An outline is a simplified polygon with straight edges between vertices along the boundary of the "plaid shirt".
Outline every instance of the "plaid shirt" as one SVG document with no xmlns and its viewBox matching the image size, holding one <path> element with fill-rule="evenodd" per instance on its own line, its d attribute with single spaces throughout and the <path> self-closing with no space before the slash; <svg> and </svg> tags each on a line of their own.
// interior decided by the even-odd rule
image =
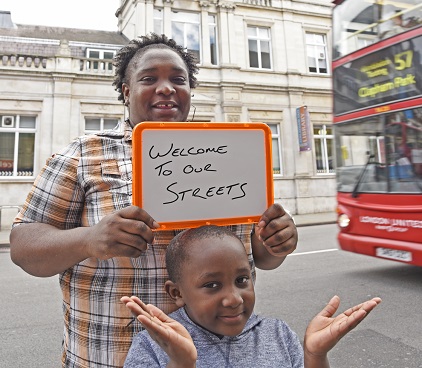
<svg viewBox="0 0 422 368">
<path fill-rule="evenodd" d="M 64 367 L 122 367 L 133 338 L 142 328 L 137 322 L 127 326 L 132 319 L 131 313 L 120 301 L 121 296 L 137 295 L 145 302 L 154 304 L 168 314 L 177 308 L 164 290 L 164 284 L 168 277 L 165 265 L 165 250 L 169 242 L 179 231 L 156 231 L 154 244 L 138 258 L 117 257 L 103 261 L 93 258 L 86 259 L 60 274 L 60 284 L 63 295 L 64 331 L 62 362 Z M 51 157 L 37 178 L 25 204 L 15 220 L 14 226 L 23 223 L 41 222 L 50 224 L 60 229 L 68 229 L 84 226 L 93 226 L 105 216 L 130 205 L 132 201 L 132 172 L 131 151 L 132 127 L 125 121 L 111 131 L 81 137 L 73 141 L 67 148 Z M 239 225 L 230 227 L 244 242 L 250 261 L 253 267 L 250 239 L 251 225 Z"/>
</svg>

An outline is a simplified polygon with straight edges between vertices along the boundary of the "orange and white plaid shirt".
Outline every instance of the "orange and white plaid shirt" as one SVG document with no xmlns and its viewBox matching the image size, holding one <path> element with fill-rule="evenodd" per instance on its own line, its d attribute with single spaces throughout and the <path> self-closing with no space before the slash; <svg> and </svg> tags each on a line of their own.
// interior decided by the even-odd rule
<svg viewBox="0 0 422 368">
<path fill-rule="evenodd" d="M 142 328 L 137 322 L 127 326 L 132 319 L 131 312 L 119 301 L 122 296 L 136 295 L 146 302 L 154 304 L 168 314 L 177 308 L 164 290 L 164 284 L 168 277 L 165 265 L 165 254 L 166 246 L 178 231 L 156 231 L 154 244 L 138 258 L 118 257 L 103 261 L 93 258 L 86 259 L 60 274 L 60 284 L 63 296 L 64 325 L 64 336 L 62 362 L 64 367 L 122 367 L 133 338 Z M 16 218 L 14 225 L 37 222 L 50 224 L 60 229 L 93 226 L 105 216 L 130 205 L 132 201 L 132 129 L 128 122 L 123 122 L 113 130 L 77 138 L 64 149 L 50 158 L 36 180 L 24 206 Z M 250 233 L 253 225 L 239 225 L 230 227 L 244 243 L 253 268 Z"/>
</svg>

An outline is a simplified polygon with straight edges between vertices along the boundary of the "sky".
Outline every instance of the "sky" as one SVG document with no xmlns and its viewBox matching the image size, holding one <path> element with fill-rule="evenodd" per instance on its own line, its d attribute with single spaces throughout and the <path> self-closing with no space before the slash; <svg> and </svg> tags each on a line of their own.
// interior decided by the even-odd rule
<svg viewBox="0 0 422 368">
<path fill-rule="evenodd" d="M 113 31 L 117 31 L 117 20 L 115 13 L 120 4 L 120 0 L 0 0 L 0 10 L 5 11 L 10 11 L 13 23 L 22 24 L 56 26 L 70 28 L 79 28 L 100 30 Z"/>
</svg>

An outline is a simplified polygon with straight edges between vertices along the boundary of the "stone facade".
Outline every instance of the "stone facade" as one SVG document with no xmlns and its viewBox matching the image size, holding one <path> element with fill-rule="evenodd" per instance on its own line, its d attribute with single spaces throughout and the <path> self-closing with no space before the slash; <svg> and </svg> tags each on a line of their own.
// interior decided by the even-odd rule
<svg viewBox="0 0 422 368">
<path fill-rule="evenodd" d="M 1 22 L 0 33 L 0 116 L 5 117 L 10 116 L 14 118 L 14 124 L 9 128 L 3 124 L 0 129 L 0 135 L 9 134 L 10 140 L 16 137 L 16 125 L 17 117 L 31 116 L 35 118 L 34 161 L 30 176 L 20 172 L 16 175 L 4 169 L 10 150 L 0 147 L 0 208 L 1 228 L 8 228 L 17 210 L 14 206 L 22 205 L 36 175 L 51 155 L 61 149 L 77 136 L 84 134 L 86 118 L 101 118 L 118 120 L 123 118 L 124 108 L 121 102 L 117 101 L 117 94 L 112 86 L 113 76 L 112 60 L 97 59 L 87 57 L 87 50 L 106 50 L 114 52 L 129 41 L 125 36 L 117 32 L 98 31 L 13 24 L 10 12 L 0 12 L 0 17 L 9 19 L 9 22 Z M 20 143 L 19 152 L 24 147 Z M 26 133 L 22 129 L 19 134 Z M 2 145 L 7 141 L 2 139 Z"/>
<path fill-rule="evenodd" d="M 36 125 L 33 175 L 39 171 L 49 156 L 67 144 L 71 139 L 84 133 L 86 118 L 123 119 L 125 112 L 112 86 L 113 68 L 109 59 L 88 57 L 87 50 L 99 50 L 116 51 L 134 37 L 153 31 L 155 26 L 154 9 L 159 9 L 162 15 L 162 28 L 164 33 L 171 35 L 173 13 L 188 12 L 199 14 L 201 39 L 199 85 L 194 92 L 193 103 L 196 107 L 195 121 L 220 121 L 235 122 L 258 121 L 278 127 L 279 135 L 278 141 L 281 163 L 280 173 L 274 175 L 275 199 L 293 212 L 301 214 L 332 211 L 335 206 L 335 175 L 331 172 L 319 174 L 316 163 L 317 159 L 314 143 L 309 151 L 299 152 L 296 108 L 307 105 L 310 115 L 311 126 L 331 126 L 332 99 L 331 92 L 331 73 L 311 73 L 307 61 L 306 32 L 325 35 L 329 53 L 331 36 L 331 0 L 291 1 L 263 0 L 224 1 L 216 0 L 185 1 L 171 0 L 122 0 L 116 12 L 119 24 L 118 32 L 112 32 L 19 25 L 13 23 L 8 12 L 0 12 L 0 87 L 0 116 L 17 115 L 36 116 Z M 248 27 L 263 28 L 269 30 L 271 49 L 271 69 L 250 67 L 248 44 Z M 34 178 L 33 176 L 0 176 L 0 206 L 13 206 L 22 204 Z M 217 62 L 212 59 L 209 43 L 210 31 L 208 20 L 210 15 L 214 17 L 217 34 Z M 2 216 L 3 227 L 10 220 Z"/>
<path fill-rule="evenodd" d="M 198 77 L 199 85 L 194 92 L 193 103 L 196 107 L 195 120 L 236 122 L 257 121 L 279 126 L 282 173 L 274 175 L 275 200 L 290 209 L 292 213 L 302 214 L 333 211 L 336 204 L 335 198 L 336 190 L 335 175 L 333 171 L 321 174 L 317 172 L 315 147 L 305 152 L 299 152 L 296 108 L 306 105 L 310 113 L 311 126 L 332 125 L 331 73 L 321 74 L 309 72 L 305 37 L 307 32 L 325 35 L 327 42 L 327 50 L 330 54 L 332 4 L 330 0 L 297 1 L 257 0 L 229 1 L 213 0 L 204 1 L 150 0 L 136 1 L 122 0 L 117 13 L 120 30 L 129 38 L 154 31 L 154 9 L 159 9 L 161 13 L 162 29 L 167 35 L 172 33 L 172 14 L 179 12 L 199 13 L 200 17 L 201 53 L 200 73 Z M 248 25 L 270 29 L 272 66 L 270 70 L 249 67 L 248 42 Z M 209 25 L 207 21 L 209 15 L 215 16 L 218 22 L 218 63 L 212 66 L 209 48 Z"/>
</svg>

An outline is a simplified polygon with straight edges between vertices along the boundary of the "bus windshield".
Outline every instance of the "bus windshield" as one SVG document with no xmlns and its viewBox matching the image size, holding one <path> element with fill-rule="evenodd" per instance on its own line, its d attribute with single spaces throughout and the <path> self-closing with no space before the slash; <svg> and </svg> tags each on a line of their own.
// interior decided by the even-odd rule
<svg viewBox="0 0 422 368">
<path fill-rule="evenodd" d="M 422 24 L 422 4 L 421 0 L 402 0 L 398 1 L 390 0 L 347 0 L 336 6 L 336 12 L 333 18 L 333 60 L 363 48 L 379 41 L 409 30 Z"/>
<path fill-rule="evenodd" d="M 339 124 L 335 126 L 338 188 L 338 192 L 363 193 L 407 193 L 418 194 L 422 193 L 422 107 L 403 111 L 360 119 L 351 124 Z"/>
</svg>

